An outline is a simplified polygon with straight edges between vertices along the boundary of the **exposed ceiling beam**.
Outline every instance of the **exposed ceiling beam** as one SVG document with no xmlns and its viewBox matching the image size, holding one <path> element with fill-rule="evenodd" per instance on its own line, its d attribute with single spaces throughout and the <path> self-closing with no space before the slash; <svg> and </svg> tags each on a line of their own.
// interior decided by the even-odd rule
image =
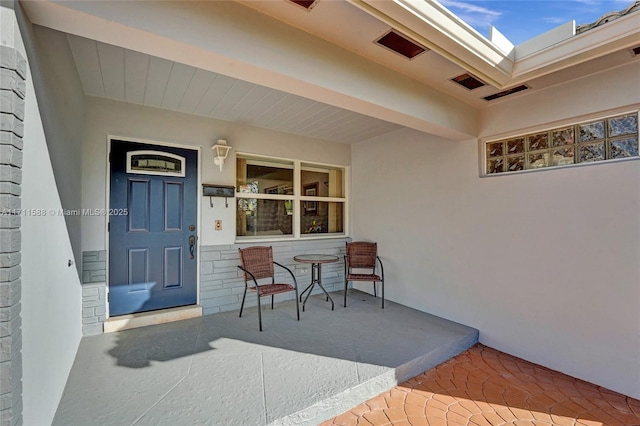
<svg viewBox="0 0 640 426">
<path fill-rule="evenodd" d="M 251 82 L 454 140 L 465 140 L 477 134 L 477 110 L 464 102 L 336 46 L 234 2 L 62 2 L 48 1 L 21 1 L 32 23 L 77 35 Z"/>
</svg>

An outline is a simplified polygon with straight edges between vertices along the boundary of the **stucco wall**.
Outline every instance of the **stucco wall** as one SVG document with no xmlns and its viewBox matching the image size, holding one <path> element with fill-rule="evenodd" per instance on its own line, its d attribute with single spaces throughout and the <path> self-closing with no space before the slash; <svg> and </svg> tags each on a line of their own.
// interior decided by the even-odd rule
<svg viewBox="0 0 640 426">
<path fill-rule="evenodd" d="M 79 241 L 79 228 L 75 234 L 67 227 L 64 216 L 56 213 L 65 206 L 62 193 L 67 193 L 72 204 L 80 201 L 79 193 L 73 193 L 79 175 L 76 171 L 80 156 L 76 149 L 82 126 L 82 113 L 77 101 L 82 92 L 78 79 L 60 75 L 66 72 L 75 73 L 71 63 L 62 64 L 59 69 L 43 58 L 49 55 L 35 39 L 36 31 L 16 6 L 16 12 L 29 63 L 29 74 L 26 85 L 22 193 L 22 208 L 37 213 L 22 215 L 22 264 L 23 406 L 24 425 L 50 424 L 61 396 L 79 344 L 81 333 L 81 289 L 74 261 L 71 234 Z M 67 102 L 59 103 L 63 91 Z M 58 173 L 54 174 L 52 163 L 56 163 Z M 53 160 L 49 154 L 49 148 L 55 151 Z M 77 102 L 68 101 L 73 97 Z"/>
<path fill-rule="evenodd" d="M 634 397 L 640 397 L 640 213 L 640 161 L 635 160 L 486 178 L 479 178 L 478 141 L 452 142 L 407 130 L 352 146 L 352 238 L 376 240 L 385 263 L 387 295 L 391 300 L 480 329 L 480 341 L 492 347 Z M 548 93 L 502 105 L 484 116 L 486 127 L 494 134 L 556 122 L 573 122 L 574 111 L 582 117 L 603 108 L 638 108 L 637 79 L 637 66 L 614 70 L 607 74 L 553 89 Z M 635 85 L 617 88 L 615 84 L 635 81 Z"/>
<path fill-rule="evenodd" d="M 238 152 L 258 154 L 346 166 L 350 165 L 350 146 L 313 139 L 190 115 L 96 98 L 86 97 L 85 141 L 83 147 L 83 168 L 82 191 L 83 208 L 106 208 L 107 166 L 107 135 L 115 135 L 127 138 L 136 138 L 159 143 L 171 143 L 201 148 L 201 169 L 202 183 L 235 185 L 235 157 Z M 199 240 L 200 246 L 233 244 L 235 240 L 235 215 L 234 200 L 229 199 L 229 208 L 225 207 L 225 198 L 213 198 L 214 207 L 210 206 L 209 197 L 200 197 L 201 207 L 201 221 Z M 104 217 L 90 217 L 84 216 L 82 251 L 106 250 L 108 244 L 105 231 L 106 221 Z M 226 139 L 232 149 L 222 171 L 214 164 L 211 148 L 219 138 Z M 214 220 L 222 219 L 222 231 L 214 231 Z"/>
<path fill-rule="evenodd" d="M 64 217 L 59 216 L 33 217 L 25 216 L 22 227 L 23 249 L 22 253 L 23 283 L 22 297 L 23 309 L 24 420 L 27 425 L 48 424 L 53 418 L 75 356 L 81 336 L 81 288 L 75 265 L 69 265 L 68 261 L 74 258 Z M 39 209 L 59 211 L 62 207 L 41 127 L 32 126 L 38 117 L 37 111 L 27 106 L 28 117 L 33 121 L 25 130 L 25 140 L 24 154 L 22 208 L 27 209 Z M 27 102 L 35 102 L 32 96 Z"/>
<path fill-rule="evenodd" d="M 522 96 L 514 95 L 514 100 L 499 102 L 481 111 L 480 137 L 489 137 L 517 132 L 553 127 L 564 124 L 569 117 L 572 122 L 591 119 L 594 114 L 598 116 L 612 114 L 630 109 L 637 109 L 640 102 L 640 62 L 636 61 L 627 65 L 579 79 Z"/>
<path fill-rule="evenodd" d="M 33 81 L 41 110 L 41 115 L 48 149 L 57 188 L 63 208 L 70 210 L 79 209 L 81 202 L 81 161 L 84 100 L 84 94 L 67 39 L 65 34 L 43 27 L 30 25 L 29 55 L 32 66 Z M 80 247 L 81 237 L 81 222 L 79 216 L 65 215 L 65 219 L 74 254 L 75 264 L 79 265 L 82 259 Z"/>
</svg>

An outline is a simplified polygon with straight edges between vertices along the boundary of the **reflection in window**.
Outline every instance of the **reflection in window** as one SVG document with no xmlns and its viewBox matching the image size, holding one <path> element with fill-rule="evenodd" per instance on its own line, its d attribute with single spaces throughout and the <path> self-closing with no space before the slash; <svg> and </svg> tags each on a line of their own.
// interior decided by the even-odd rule
<svg viewBox="0 0 640 426">
<path fill-rule="evenodd" d="M 238 211 L 243 211 L 248 216 L 253 216 L 256 209 L 257 203 L 257 199 L 247 198 L 239 198 L 237 201 L 237 207 Z M 242 186 L 241 192 L 254 193 L 258 193 L 258 182 L 254 180 L 253 182 L 249 182 Z"/>
<path fill-rule="evenodd" d="M 238 192 L 248 192 L 245 187 L 249 181 L 255 185 L 251 191 L 256 193 L 279 194 L 293 194 L 293 164 L 290 162 L 280 162 L 272 160 L 261 160 L 237 157 L 237 169 L 236 184 Z"/>
<path fill-rule="evenodd" d="M 313 203 L 312 209 L 309 214 L 305 214 L 300 217 L 301 221 L 301 234 L 307 234 L 339 233 L 344 232 L 344 203 L 340 202 L 330 202 L 318 201 Z M 302 210 L 305 210 L 309 206 L 309 202 L 302 201 Z"/>
<path fill-rule="evenodd" d="M 237 198 L 237 205 L 236 230 L 238 236 L 290 236 L 293 234 L 292 221 L 293 216 L 288 214 L 285 200 L 255 199 L 247 198 L 249 199 Z"/>
<path fill-rule="evenodd" d="M 303 187 L 303 195 L 307 196 L 330 197 L 344 197 L 344 185 L 343 170 L 338 168 L 314 167 L 308 164 L 302 164 L 301 177 L 301 183 Z M 309 192 L 315 187 L 317 191 L 315 193 Z"/>
</svg>

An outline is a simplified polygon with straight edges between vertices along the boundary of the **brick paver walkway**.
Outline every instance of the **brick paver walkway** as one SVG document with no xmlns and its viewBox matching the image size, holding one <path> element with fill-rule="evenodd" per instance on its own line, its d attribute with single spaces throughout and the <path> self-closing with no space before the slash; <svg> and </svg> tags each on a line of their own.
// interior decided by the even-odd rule
<svg viewBox="0 0 640 426">
<path fill-rule="evenodd" d="M 375 425 L 411 426 L 431 425 L 479 425 L 483 426 L 510 425 L 552 425 L 625 426 L 640 425 L 640 401 L 503 353 L 481 345 L 477 345 L 467 351 L 435 368 L 415 377 L 331 420 L 325 422 L 320 426 Z"/>
</svg>

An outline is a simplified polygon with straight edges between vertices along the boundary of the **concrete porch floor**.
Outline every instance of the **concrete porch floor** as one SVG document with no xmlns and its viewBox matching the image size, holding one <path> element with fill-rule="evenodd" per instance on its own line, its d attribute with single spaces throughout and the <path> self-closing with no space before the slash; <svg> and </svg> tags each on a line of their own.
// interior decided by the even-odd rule
<svg viewBox="0 0 640 426">
<path fill-rule="evenodd" d="M 258 331 L 257 311 L 255 307 L 246 309 L 241 319 L 236 311 L 141 328 L 83 338 L 53 423 L 57 425 L 232 425 L 317 425 L 470 348 L 479 341 L 477 330 L 390 302 L 380 309 L 380 300 L 361 292 L 351 291 L 346 309 L 340 304 L 342 293 L 332 293 L 336 306 L 333 312 L 323 296 L 315 295 L 310 298 L 299 322 L 295 318 L 295 301 L 277 303 L 274 310 L 263 307 L 263 332 Z"/>
</svg>

